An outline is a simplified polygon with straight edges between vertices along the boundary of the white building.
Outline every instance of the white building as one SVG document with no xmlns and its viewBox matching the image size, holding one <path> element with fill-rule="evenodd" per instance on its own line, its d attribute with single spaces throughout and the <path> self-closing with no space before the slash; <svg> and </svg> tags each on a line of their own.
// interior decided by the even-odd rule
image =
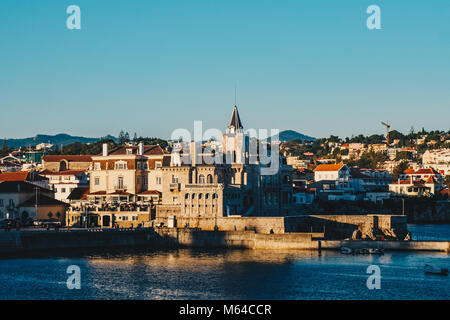
<svg viewBox="0 0 450 320">
<path fill-rule="evenodd" d="M 89 187 L 89 179 L 87 171 L 77 170 L 68 170 L 56 172 L 47 170 L 40 173 L 43 176 L 49 179 L 49 186 L 55 193 L 54 198 L 60 201 L 68 202 L 68 197 L 72 191 L 78 188 L 84 188 Z"/>
<path fill-rule="evenodd" d="M 437 149 L 435 150 L 428 150 L 423 154 L 422 159 L 422 163 L 424 168 L 432 168 L 437 171 L 443 176 L 450 175 L 450 149 Z"/>
</svg>

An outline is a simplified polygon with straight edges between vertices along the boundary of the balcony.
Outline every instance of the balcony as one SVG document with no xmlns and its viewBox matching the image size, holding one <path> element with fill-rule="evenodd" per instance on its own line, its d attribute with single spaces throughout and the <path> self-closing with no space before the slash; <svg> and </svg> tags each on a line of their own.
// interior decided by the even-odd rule
<svg viewBox="0 0 450 320">
<path fill-rule="evenodd" d="M 179 191 L 180 189 L 180 184 L 178 183 L 170 183 L 169 186 L 170 191 L 175 191 L 173 190 Z"/>
<path fill-rule="evenodd" d="M 114 188 L 114 190 L 121 191 L 125 191 L 127 190 L 127 186 L 125 185 L 115 185 Z"/>
</svg>

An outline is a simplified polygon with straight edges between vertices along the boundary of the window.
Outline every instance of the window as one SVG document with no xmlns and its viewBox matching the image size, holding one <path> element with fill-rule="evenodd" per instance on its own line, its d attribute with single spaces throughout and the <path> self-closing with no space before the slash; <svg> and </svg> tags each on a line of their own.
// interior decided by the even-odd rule
<svg viewBox="0 0 450 320">
<path fill-rule="evenodd" d="M 118 180 L 118 189 L 123 189 L 124 186 L 123 181 L 123 177 L 119 177 Z"/>
<path fill-rule="evenodd" d="M 155 161 L 155 168 L 161 168 L 162 166 L 162 165 L 161 161 L 157 161 L 156 163 Z"/>
<path fill-rule="evenodd" d="M 185 199 L 189 199 L 189 194 L 185 194 Z"/>
<path fill-rule="evenodd" d="M 142 179 L 144 187 L 145 186 L 149 185 L 148 184 L 148 177 L 147 176 L 143 176 Z"/>
<path fill-rule="evenodd" d="M 94 170 L 101 170 L 101 168 L 100 163 L 96 162 L 95 164 L 94 162 Z"/>
<path fill-rule="evenodd" d="M 144 170 L 148 170 L 148 163 L 146 162 L 143 163 L 143 168 Z"/>
<path fill-rule="evenodd" d="M 172 175 L 172 183 L 178 183 L 178 176 L 176 175 Z"/>
<path fill-rule="evenodd" d="M 99 177 L 95 177 L 94 179 L 94 183 L 95 185 L 99 185 L 100 183 L 100 178 Z"/>
<path fill-rule="evenodd" d="M 173 197 L 173 204 L 178 204 L 178 197 Z"/>
<path fill-rule="evenodd" d="M 213 182 L 213 177 L 210 173 L 207 177 L 207 182 L 208 184 L 212 184 Z"/>
<path fill-rule="evenodd" d="M 199 174 L 199 184 L 205 184 L 205 177 L 202 173 L 200 176 Z"/>
<path fill-rule="evenodd" d="M 161 185 L 162 182 L 162 178 L 160 177 L 156 177 L 156 184 Z"/>
<path fill-rule="evenodd" d="M 201 193 L 199 193 L 198 199 L 202 199 L 203 198 L 203 194 Z"/>
<path fill-rule="evenodd" d="M 120 162 L 116 162 L 115 165 L 115 169 L 120 170 L 128 169 L 127 168 L 127 163 L 123 161 L 118 161 Z"/>
<path fill-rule="evenodd" d="M 64 188 L 62 188 L 61 191 L 61 193 L 66 193 L 66 189 Z"/>
</svg>

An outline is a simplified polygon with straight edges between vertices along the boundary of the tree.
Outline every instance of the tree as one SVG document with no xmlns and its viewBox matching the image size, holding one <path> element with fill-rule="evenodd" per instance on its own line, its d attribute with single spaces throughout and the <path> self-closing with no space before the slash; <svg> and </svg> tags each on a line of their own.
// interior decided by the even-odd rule
<svg viewBox="0 0 450 320">
<path fill-rule="evenodd" d="M 445 183 L 450 191 L 450 175 L 446 175 L 444 178 L 444 185 Z"/>
<path fill-rule="evenodd" d="M 4 139 L 3 144 L 1 151 L 1 155 L 4 156 L 2 155 L 7 155 L 9 151 L 8 144 L 7 146 L 7 141 L 8 140 Z"/>
<path fill-rule="evenodd" d="M 393 180 L 397 180 L 402 173 L 409 167 L 407 161 L 401 161 L 393 170 Z"/>
<path fill-rule="evenodd" d="M 123 132 L 125 131 L 121 130 L 118 137 L 119 144 L 125 144 L 125 143 L 130 141 L 130 136 L 128 132 Z"/>
<path fill-rule="evenodd" d="M 412 153 L 407 151 L 401 151 L 397 153 L 396 156 L 395 160 L 399 161 L 400 160 L 413 160 Z"/>
</svg>

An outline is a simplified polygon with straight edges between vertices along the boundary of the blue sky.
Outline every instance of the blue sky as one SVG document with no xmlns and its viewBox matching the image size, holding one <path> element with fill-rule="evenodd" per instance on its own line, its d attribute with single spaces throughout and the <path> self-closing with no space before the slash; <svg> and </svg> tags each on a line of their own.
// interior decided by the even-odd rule
<svg viewBox="0 0 450 320">
<path fill-rule="evenodd" d="M 0 8 L 0 137 L 26 137 L 41 133 L 48 134 L 65 133 L 87 136 L 117 135 L 121 129 L 144 136 L 169 137 L 174 128 L 193 128 L 193 120 L 204 120 L 204 127 L 224 129 L 232 112 L 236 83 L 238 87 L 238 107 L 245 128 L 291 129 L 317 137 L 333 135 L 380 134 L 386 132 L 379 122 L 389 120 L 393 128 L 407 133 L 411 127 L 450 130 L 450 0 L 419 1 L 353 0 L 340 1 L 310 0 L 256 0 L 192 0 L 188 1 L 148 0 L 137 1 L 63 0 L 1 0 Z M 81 9 L 82 30 L 67 30 L 66 25 L 66 7 L 76 3 Z M 366 26 L 366 8 L 372 4 L 380 5 L 382 30 L 368 30 Z"/>
</svg>

